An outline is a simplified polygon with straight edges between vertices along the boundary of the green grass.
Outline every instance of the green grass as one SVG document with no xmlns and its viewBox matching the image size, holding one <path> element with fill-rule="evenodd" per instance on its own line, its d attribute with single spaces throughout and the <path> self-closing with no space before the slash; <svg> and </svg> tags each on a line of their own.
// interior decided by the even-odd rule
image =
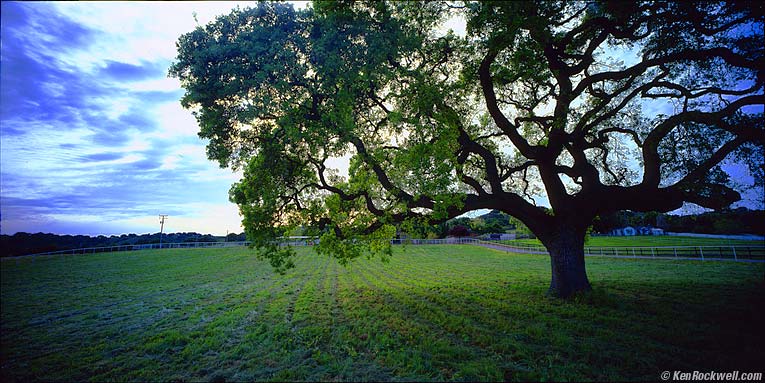
<svg viewBox="0 0 765 383">
<path fill-rule="evenodd" d="M 2 260 L 1 381 L 83 381 L 366 380 L 657 380 L 661 371 L 762 371 L 765 313 L 762 306 L 765 291 L 763 264 L 657 260 L 587 259 L 589 277 L 595 287 L 593 293 L 572 302 L 545 298 L 550 276 L 549 261 L 545 256 L 515 255 L 470 245 L 408 247 L 405 253 L 397 251 L 390 263 L 363 259 L 346 268 L 307 249 L 300 249 L 296 268 L 281 277 L 244 249 L 171 250 Z"/>
<path fill-rule="evenodd" d="M 618 237 L 592 236 L 587 239 L 586 246 L 623 247 L 632 247 L 681 246 L 714 246 L 737 245 L 764 246 L 765 242 L 761 240 L 741 240 L 710 238 L 685 237 L 681 236 L 650 236 Z M 509 241 L 501 241 L 507 243 L 517 243 L 535 245 L 542 245 L 538 239 L 518 239 Z"/>
</svg>

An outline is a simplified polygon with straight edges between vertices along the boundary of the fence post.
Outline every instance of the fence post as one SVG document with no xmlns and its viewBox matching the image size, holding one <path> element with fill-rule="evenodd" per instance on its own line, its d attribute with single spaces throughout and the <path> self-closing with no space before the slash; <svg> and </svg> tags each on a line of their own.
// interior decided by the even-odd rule
<svg viewBox="0 0 765 383">
<path fill-rule="evenodd" d="M 675 247 L 673 248 L 674 252 L 674 257 L 677 258 L 677 247 Z"/>
<path fill-rule="evenodd" d="M 652 247 L 651 248 L 652 257 L 653 257 L 657 256 L 655 254 L 655 249 L 656 248 Z"/>
<path fill-rule="evenodd" d="M 737 260 L 737 256 L 735 248 L 736 247 L 732 245 L 731 248 L 733 253 L 734 259 L 735 260 Z"/>
<path fill-rule="evenodd" d="M 704 258 L 703 250 L 701 246 L 699 246 L 700 256 L 701 254 L 701 259 L 703 262 Z"/>
</svg>

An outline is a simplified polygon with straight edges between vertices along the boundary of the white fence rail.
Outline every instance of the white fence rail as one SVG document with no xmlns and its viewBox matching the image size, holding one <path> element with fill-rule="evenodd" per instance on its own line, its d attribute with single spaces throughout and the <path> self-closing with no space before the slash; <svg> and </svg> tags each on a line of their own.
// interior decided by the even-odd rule
<svg viewBox="0 0 765 383">
<path fill-rule="evenodd" d="M 123 245 L 100 247 L 95 247 L 72 249 L 63 250 L 8 257 L 3 258 L 25 257 L 32 256 L 61 255 L 90 254 L 110 252 L 136 251 L 140 250 L 182 248 L 212 248 L 235 247 L 241 247 L 249 245 L 249 242 L 187 242 L 183 243 L 175 243 Z"/>
<path fill-rule="evenodd" d="M 480 240 L 473 238 L 446 238 L 442 239 L 395 239 L 391 240 L 391 244 L 396 245 L 400 245 L 404 244 L 411 245 L 432 245 L 455 244 L 475 244 L 480 242 Z"/>
<path fill-rule="evenodd" d="M 765 245 L 721 245 L 719 246 L 691 246 L 617 247 L 586 246 L 584 250 L 586 256 L 594 256 L 628 258 L 643 258 L 717 260 L 752 261 L 765 262 Z M 93 254 L 98 253 L 132 251 L 155 249 L 212 248 L 239 247 L 248 246 L 250 242 L 188 242 L 178 243 L 127 245 L 73 249 L 25 255 L 20 257 L 58 255 Z M 495 248 L 509 252 L 531 254 L 548 254 L 547 248 L 539 245 L 523 244 L 504 241 L 490 241 L 471 238 L 448 238 L 444 239 L 395 239 L 390 241 L 392 245 L 403 245 L 472 244 Z M 299 246 L 310 246 L 318 243 L 315 238 L 295 241 L 285 241 L 280 245 Z M 5 259 L 17 257 L 2 257 Z"/>
<path fill-rule="evenodd" d="M 642 247 L 613 246 L 609 247 L 599 246 L 585 246 L 584 250 L 585 256 L 595 256 L 629 258 L 664 258 L 710 260 L 765 261 L 765 246 L 761 245 L 705 245 L 703 246 L 664 246 Z M 549 254 L 545 247 L 536 245 L 516 244 L 510 244 L 505 242 L 479 241 L 481 245 L 518 253 L 541 254 Z"/>
</svg>

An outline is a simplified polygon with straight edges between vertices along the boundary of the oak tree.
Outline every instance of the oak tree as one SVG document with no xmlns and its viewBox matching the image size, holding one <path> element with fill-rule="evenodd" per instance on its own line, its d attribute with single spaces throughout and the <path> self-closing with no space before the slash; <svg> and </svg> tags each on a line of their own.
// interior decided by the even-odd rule
<svg viewBox="0 0 765 383">
<path fill-rule="evenodd" d="M 496 209 L 516 217 L 530 229 L 549 250 L 552 270 L 550 294 L 564 297 L 590 288 L 583 253 L 585 233 L 596 216 L 620 210 L 668 212 L 690 202 L 716 210 L 741 199 L 734 182 L 720 167 L 725 160 L 746 163 L 760 184 L 763 176 L 763 82 L 763 10 L 753 2 L 611 2 L 589 1 L 479 2 L 318 2 L 300 11 L 281 3 L 259 3 L 254 8 L 237 9 L 180 37 L 177 58 L 170 70 L 186 90 L 181 104 L 194 111 L 210 157 L 222 166 L 243 170 L 244 177 L 230 189 L 231 200 L 239 205 L 248 237 L 279 270 L 291 266 L 291 249 L 274 241 L 284 230 L 300 226 L 313 227 L 322 236 L 316 250 L 346 260 L 365 254 L 390 255 L 390 240 L 399 224 L 405 230 L 443 221 L 475 209 Z M 445 29 L 446 20 L 466 20 L 465 35 Z M 347 175 L 332 166 L 336 158 L 349 158 Z"/>
</svg>

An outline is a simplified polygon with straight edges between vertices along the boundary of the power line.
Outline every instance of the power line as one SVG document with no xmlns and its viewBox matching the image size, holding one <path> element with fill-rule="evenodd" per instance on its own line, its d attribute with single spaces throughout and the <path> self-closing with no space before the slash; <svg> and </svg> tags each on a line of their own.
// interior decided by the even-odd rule
<svg viewBox="0 0 765 383">
<path fill-rule="evenodd" d="M 161 226 L 160 235 L 160 240 L 159 247 L 161 250 L 162 246 L 162 238 L 163 228 L 165 220 L 168 216 L 169 215 L 161 214 L 159 216 Z"/>
</svg>

